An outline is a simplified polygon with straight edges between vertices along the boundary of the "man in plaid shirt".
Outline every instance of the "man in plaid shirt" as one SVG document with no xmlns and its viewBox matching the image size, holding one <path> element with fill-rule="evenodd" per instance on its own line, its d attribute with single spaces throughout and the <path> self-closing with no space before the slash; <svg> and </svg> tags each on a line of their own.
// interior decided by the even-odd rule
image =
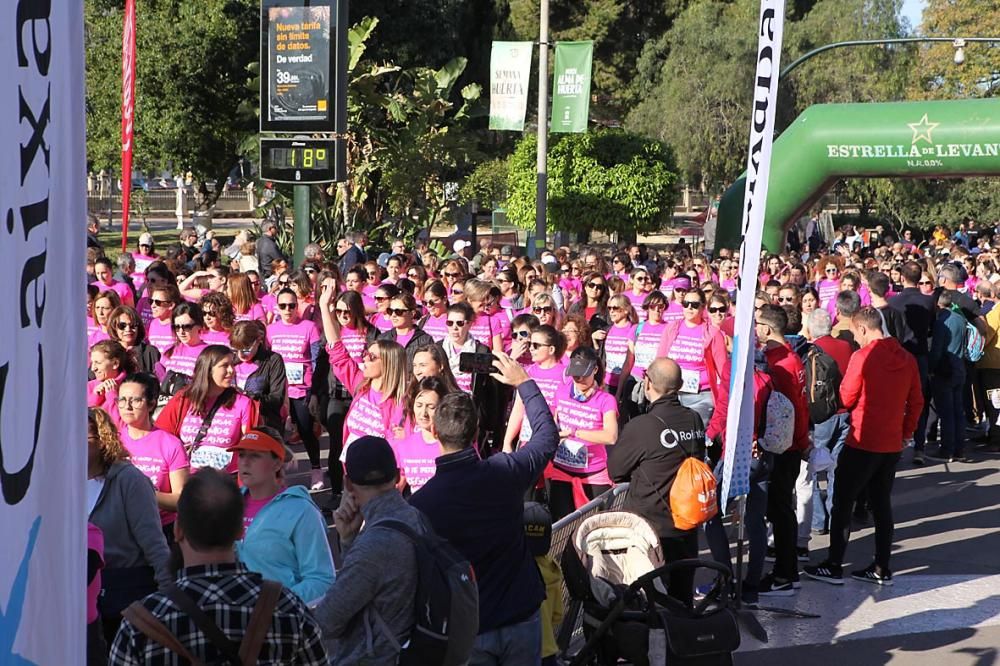
<svg viewBox="0 0 1000 666">
<path fill-rule="evenodd" d="M 242 532 L 244 501 L 234 481 L 227 475 L 207 468 L 193 476 L 185 486 L 178 503 L 178 519 L 175 524 L 175 536 L 183 556 L 184 566 L 177 574 L 176 585 L 200 607 L 230 641 L 238 645 L 242 640 L 262 587 L 262 576 L 251 572 L 235 559 L 234 543 Z M 328 660 L 318 625 L 310 612 L 294 593 L 282 587 L 257 663 L 261 665 L 328 665 Z M 142 603 L 199 661 L 210 664 L 223 659 L 223 652 L 205 636 L 192 619 L 161 591 L 146 597 Z M 111 647 L 109 663 L 114 666 L 138 665 L 177 666 L 186 663 L 181 657 L 143 634 L 126 619 L 122 624 Z"/>
</svg>

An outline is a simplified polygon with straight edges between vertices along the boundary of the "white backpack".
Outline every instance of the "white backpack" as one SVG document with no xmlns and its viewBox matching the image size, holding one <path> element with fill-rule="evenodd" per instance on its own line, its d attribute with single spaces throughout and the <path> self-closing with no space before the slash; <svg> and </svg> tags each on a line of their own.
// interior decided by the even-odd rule
<svg viewBox="0 0 1000 666">
<path fill-rule="evenodd" d="M 787 451 L 791 446 L 793 441 L 795 412 L 793 404 L 788 397 L 776 389 L 772 387 L 765 409 L 765 416 L 764 431 L 758 439 L 758 445 L 766 451 L 779 455 Z"/>
</svg>

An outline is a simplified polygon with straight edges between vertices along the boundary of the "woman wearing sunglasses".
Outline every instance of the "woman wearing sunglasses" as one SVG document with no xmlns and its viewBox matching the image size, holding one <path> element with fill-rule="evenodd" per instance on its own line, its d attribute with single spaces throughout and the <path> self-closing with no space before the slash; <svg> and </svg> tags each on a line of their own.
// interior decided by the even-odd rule
<svg viewBox="0 0 1000 666">
<path fill-rule="evenodd" d="M 119 430 L 122 443 L 130 455 L 130 462 L 149 478 L 156 492 L 156 498 L 164 533 L 169 544 L 173 542 L 173 531 L 172 526 L 176 519 L 177 502 L 184 485 L 189 477 L 189 461 L 182 442 L 176 436 L 156 428 L 153 422 L 152 413 L 157 404 L 159 385 L 154 376 L 144 373 L 135 373 L 125 377 L 119 389 L 117 404 L 120 420 Z"/>
<path fill-rule="evenodd" d="M 390 440 L 401 474 L 401 483 L 405 483 L 411 493 L 420 489 L 434 474 L 436 458 L 440 456 L 440 443 L 432 432 L 433 418 L 439 401 L 452 390 L 441 378 L 432 376 L 413 382 L 407 392 L 404 409 L 408 434 L 401 438 Z"/>
<path fill-rule="evenodd" d="M 394 298 L 390 302 L 386 311 L 393 328 L 381 334 L 378 339 L 392 341 L 401 345 L 407 353 L 408 360 L 412 363 L 413 355 L 417 348 L 434 343 L 433 338 L 416 325 L 414 321 L 418 311 L 417 303 L 412 295 L 405 293 L 401 293 Z"/>
<path fill-rule="evenodd" d="M 638 321 L 636 313 L 627 297 L 623 295 L 616 295 L 609 300 L 609 315 L 612 323 L 602 343 L 606 367 L 606 383 L 608 392 L 615 396 L 621 406 L 624 397 L 629 396 L 634 382 L 630 377 L 635 358 L 634 343 Z"/>
<path fill-rule="evenodd" d="M 512 267 L 507 267 L 498 273 L 496 280 L 495 280 L 500 289 L 501 296 L 499 304 L 506 311 L 511 319 L 513 318 L 513 312 L 520 310 L 524 307 L 525 298 L 522 292 L 522 285 L 517 276 L 517 271 Z"/>
<path fill-rule="evenodd" d="M 448 334 L 447 321 L 448 293 L 444 283 L 435 279 L 427 282 L 423 290 L 424 299 L 423 303 L 427 311 L 418 326 L 436 342 L 443 340 Z"/>
<path fill-rule="evenodd" d="M 556 394 L 556 419 L 559 429 L 560 442 L 546 477 L 550 479 L 550 506 L 553 520 L 559 520 L 583 504 L 609 489 L 612 485 L 607 469 L 607 446 L 614 445 L 618 435 L 618 406 L 613 396 L 603 390 L 604 366 L 597 352 L 589 348 L 579 348 L 571 354 L 566 373 L 570 379 L 560 385 Z"/>
<path fill-rule="evenodd" d="M 266 323 L 267 316 L 255 293 L 250 277 L 242 273 L 236 273 L 229 278 L 227 285 L 229 299 L 232 304 L 236 322 L 251 320 L 257 320 Z"/>
<path fill-rule="evenodd" d="M 610 320 L 607 305 L 610 296 L 606 279 L 602 274 L 595 272 L 590 272 L 584 275 L 583 283 L 584 287 L 584 296 L 570 307 L 569 314 L 582 314 L 591 326 L 595 329 L 595 317 L 599 319 L 600 327 L 606 327 Z"/>
<path fill-rule="evenodd" d="M 728 297 L 724 292 L 717 292 L 708 298 L 708 305 L 707 309 L 709 319 L 714 326 L 720 327 L 722 323 L 729 315 L 730 309 L 730 305 Z"/>
<path fill-rule="evenodd" d="M 111 313 L 122 304 L 116 292 L 110 290 L 99 293 L 94 299 L 92 308 L 95 327 L 88 337 L 88 346 L 92 347 L 96 343 L 110 338 L 109 328 L 111 323 Z"/>
<path fill-rule="evenodd" d="M 681 302 L 684 309 L 683 320 L 669 323 L 664 331 L 656 356 L 666 356 L 676 361 L 681 368 L 683 383 L 679 393 L 681 404 L 699 413 L 704 423 L 709 423 L 714 406 L 715 394 L 718 390 L 727 357 L 724 335 L 704 316 L 705 304 L 704 297 L 697 289 L 686 292 Z"/>
<path fill-rule="evenodd" d="M 531 363 L 526 369 L 528 376 L 535 381 L 550 407 L 555 415 L 556 396 L 558 390 L 566 381 L 566 364 L 563 360 L 566 344 L 565 338 L 553 327 L 546 325 L 539 325 L 532 329 L 528 346 Z M 516 394 L 504 437 L 503 451 L 509 453 L 514 450 L 514 442 L 518 440 L 519 446 L 530 440 L 531 430 L 528 421 L 524 419 L 525 413 L 524 406 L 519 395 Z"/>
<path fill-rule="evenodd" d="M 466 280 L 469 276 L 464 262 L 452 259 L 445 262 L 441 272 L 441 277 L 450 293 L 459 280 Z"/>
<path fill-rule="evenodd" d="M 820 271 L 816 286 L 820 301 L 819 306 L 825 309 L 829 302 L 835 300 L 836 296 L 840 290 L 840 269 L 838 263 L 830 259 L 824 262 L 820 262 L 818 269 Z"/>
<path fill-rule="evenodd" d="M 157 348 L 145 342 L 145 328 L 139 315 L 134 308 L 122 305 L 112 311 L 109 332 L 111 339 L 121 344 L 130 355 L 135 359 L 138 372 L 154 374 L 156 366 L 160 358 L 160 353 Z"/>
<path fill-rule="evenodd" d="M 392 428 L 403 423 L 403 409 L 407 384 L 407 361 L 405 351 L 397 342 L 377 340 L 369 344 L 363 353 L 363 367 L 349 355 L 341 337 L 341 327 L 331 311 L 330 304 L 334 299 L 333 290 L 325 290 L 320 296 L 320 308 L 327 345 L 326 349 L 334 374 L 352 396 L 351 404 L 344 421 L 343 433 L 344 451 L 355 440 L 366 435 L 384 435 L 392 432 Z"/>
<path fill-rule="evenodd" d="M 500 317 L 495 314 L 495 307 L 499 305 L 500 290 L 492 284 L 475 279 L 468 279 L 464 285 L 466 302 L 471 306 L 474 316 L 469 329 L 469 335 L 492 351 L 502 351 L 504 347 L 504 330 L 501 326 Z"/>
<path fill-rule="evenodd" d="M 205 327 L 201 334 L 202 340 L 208 344 L 216 344 L 228 346 L 230 342 L 230 336 L 235 320 L 235 314 L 233 305 L 224 293 L 211 291 L 202 296 L 199 302 L 205 322 Z"/>
<path fill-rule="evenodd" d="M 151 295 L 154 290 L 169 285 L 175 285 L 176 281 L 173 274 L 163 262 L 158 261 L 146 267 L 143 284 L 142 294 L 137 301 L 136 308 L 144 325 L 148 329 L 153 317 L 151 301 Z"/>
<path fill-rule="evenodd" d="M 489 354 L 490 349 L 471 335 L 472 325 L 476 318 L 471 306 L 466 303 L 458 303 L 449 306 L 447 313 L 448 336 L 438 344 L 442 349 L 447 360 L 452 374 L 461 390 L 469 393 L 473 392 L 476 375 L 468 372 L 462 372 L 460 368 L 460 355 L 466 353 Z"/>
<path fill-rule="evenodd" d="M 644 268 L 636 268 L 631 271 L 630 278 L 630 287 L 625 294 L 640 320 L 645 319 L 645 313 L 643 305 L 651 290 L 651 281 L 648 271 Z"/>
<path fill-rule="evenodd" d="M 153 236 L 148 233 L 144 233 L 139 236 L 136 247 L 137 251 L 132 254 L 135 267 L 131 277 L 137 292 L 141 291 L 146 280 L 146 269 L 155 262 L 159 261 L 160 257 L 155 250 Z"/>
<path fill-rule="evenodd" d="M 414 284 L 414 295 L 418 303 L 423 303 L 424 291 L 428 278 L 427 270 L 422 265 L 413 265 L 407 269 L 405 277 Z"/>
<path fill-rule="evenodd" d="M 259 423 L 259 405 L 236 387 L 233 352 L 228 346 L 210 345 L 199 355 L 189 384 L 170 399 L 156 420 L 156 426 L 179 438 L 187 450 L 192 471 L 207 466 L 233 474 L 237 474 L 237 462 L 233 453 L 229 448 L 236 444 L 244 434 Z"/>
<path fill-rule="evenodd" d="M 531 332 L 540 325 L 538 318 L 531 314 L 524 313 L 516 316 L 511 323 L 512 339 L 508 354 L 526 368 L 532 364 L 530 340 Z"/>
<path fill-rule="evenodd" d="M 267 330 L 263 322 L 255 319 L 236 323 L 230 336 L 229 346 L 235 351 L 235 385 L 259 404 L 260 422 L 271 427 L 283 429 L 285 419 L 282 414 L 287 396 L 287 382 L 284 363 L 280 355 L 272 351 L 267 345 Z"/>
<path fill-rule="evenodd" d="M 552 295 L 547 292 L 543 292 L 535 295 L 532 299 L 532 305 L 529 312 L 534 316 L 538 318 L 540 325 L 546 325 L 558 329 L 559 325 L 559 309 Z"/>
<path fill-rule="evenodd" d="M 392 284 L 385 283 L 379 286 L 374 293 L 374 298 L 376 306 L 376 312 L 369 320 L 372 326 L 382 333 L 391 330 L 393 326 L 392 322 L 388 315 L 388 311 L 391 301 L 401 293 L 398 287 Z"/>
<path fill-rule="evenodd" d="M 87 406 L 100 408 L 107 412 L 117 426 L 119 422 L 117 406 L 117 398 L 119 387 L 126 375 L 135 371 L 135 361 L 120 343 L 110 340 L 103 340 L 92 346 L 90 352 L 90 370 L 95 378 L 87 383 Z"/>
<path fill-rule="evenodd" d="M 175 343 L 163 353 L 156 374 L 161 380 L 161 395 L 170 397 L 176 394 L 191 381 L 198 357 L 208 346 L 201 338 L 201 332 L 204 327 L 204 318 L 199 305 L 184 302 L 174 308 L 171 317 Z"/>
<path fill-rule="evenodd" d="M 645 395 L 642 389 L 644 372 L 656 358 L 659 343 L 667 324 L 663 320 L 663 315 L 668 305 L 668 299 L 660 291 L 655 291 L 648 295 L 643 304 L 643 308 L 647 317 L 637 325 L 635 333 L 634 352 L 634 361 L 631 372 L 632 377 L 636 383 L 627 403 L 623 404 L 629 408 L 628 419 L 640 414 L 645 403 Z"/>
<path fill-rule="evenodd" d="M 152 317 L 147 328 L 147 338 L 149 343 L 158 349 L 161 355 L 165 352 L 176 342 L 172 328 L 172 317 L 174 309 L 181 301 L 179 292 L 175 284 L 168 284 L 155 287 L 151 291 L 149 300 Z"/>
<path fill-rule="evenodd" d="M 284 363 L 288 394 L 289 410 L 297 431 L 306 449 L 311 466 L 311 489 L 318 490 L 324 486 L 323 474 L 320 464 L 319 443 L 313 427 L 313 419 L 308 407 L 313 375 L 321 347 L 320 334 L 315 322 L 301 317 L 297 292 L 292 289 L 284 289 L 277 293 L 278 318 L 267 329 L 267 338 L 270 348 L 281 356 Z"/>
</svg>

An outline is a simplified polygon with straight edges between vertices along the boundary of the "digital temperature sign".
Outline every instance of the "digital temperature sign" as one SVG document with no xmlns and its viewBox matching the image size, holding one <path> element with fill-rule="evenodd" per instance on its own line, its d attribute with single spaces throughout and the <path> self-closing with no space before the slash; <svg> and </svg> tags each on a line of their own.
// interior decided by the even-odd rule
<svg viewBox="0 0 1000 666">
<path fill-rule="evenodd" d="M 275 139 L 261 138 L 261 175 L 263 179 L 277 182 L 298 184 L 340 182 L 345 179 L 346 146 L 343 139 Z"/>
</svg>

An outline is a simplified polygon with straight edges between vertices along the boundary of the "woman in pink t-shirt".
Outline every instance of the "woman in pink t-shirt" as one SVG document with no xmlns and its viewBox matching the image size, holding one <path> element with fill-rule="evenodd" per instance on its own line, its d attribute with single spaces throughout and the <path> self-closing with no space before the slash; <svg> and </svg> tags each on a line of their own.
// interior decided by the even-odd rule
<svg viewBox="0 0 1000 666">
<path fill-rule="evenodd" d="M 119 386 L 126 375 L 135 371 L 135 361 L 122 345 L 112 340 L 103 340 L 92 346 L 90 352 L 90 368 L 95 378 L 89 381 L 87 387 L 87 407 L 99 407 L 109 414 L 116 425 L 121 425 L 117 408 L 117 397 Z"/>
<path fill-rule="evenodd" d="M 147 374 L 133 374 L 126 377 L 119 389 L 117 403 L 122 423 L 119 427 L 122 443 L 129 452 L 131 462 L 147 476 L 154 486 L 164 532 L 169 543 L 173 542 L 172 524 L 176 519 L 177 501 L 189 475 L 189 463 L 187 454 L 181 441 L 177 437 L 153 426 L 152 413 L 156 406 L 159 390 L 158 384 L 153 377 Z"/>
<path fill-rule="evenodd" d="M 816 286 L 820 301 L 819 306 L 822 308 L 826 308 L 829 302 L 835 299 L 840 290 L 840 280 L 839 282 L 840 270 L 838 264 L 833 261 L 828 261 L 822 264 L 822 276 L 817 282 Z"/>
<path fill-rule="evenodd" d="M 105 257 L 99 257 L 95 262 L 95 276 L 97 279 L 94 283 L 102 292 L 107 291 L 112 291 L 116 292 L 121 302 L 131 306 L 135 305 L 134 295 L 130 286 L 122 282 L 119 282 L 113 279 L 114 269 L 113 261 Z"/>
<path fill-rule="evenodd" d="M 340 326 L 341 339 L 349 355 L 357 362 L 361 362 L 363 354 L 370 339 L 374 338 L 377 333 L 367 319 L 365 313 L 365 308 L 361 295 L 353 291 L 344 291 L 337 296 L 334 308 L 334 314 Z M 325 281 L 320 290 L 333 288 Z"/>
<path fill-rule="evenodd" d="M 354 440 L 366 435 L 385 436 L 392 428 L 403 424 L 402 411 L 407 383 L 407 363 L 405 351 L 398 343 L 382 340 L 374 341 L 368 345 L 363 355 L 363 367 L 349 355 L 341 337 L 340 326 L 328 307 L 333 300 L 333 290 L 326 290 L 321 293 L 319 304 L 331 367 L 336 377 L 353 397 L 344 422 L 343 431 L 344 453 Z"/>
<path fill-rule="evenodd" d="M 624 395 L 631 391 L 631 386 L 635 382 L 630 378 L 635 359 L 635 350 L 634 343 L 638 318 L 628 298 L 623 295 L 616 295 L 609 300 L 609 315 L 611 319 L 611 325 L 603 342 L 603 347 L 606 366 L 606 384 L 609 392 L 613 394 L 620 403 Z"/>
<path fill-rule="evenodd" d="M 279 318 L 267 327 L 267 338 L 270 348 L 282 357 L 287 381 L 289 408 L 293 421 L 308 454 L 311 466 L 311 490 L 318 490 L 324 487 L 323 473 L 320 464 L 319 442 L 314 430 L 313 419 L 308 407 L 314 369 L 319 356 L 321 344 L 319 331 L 312 320 L 301 318 L 296 292 L 291 289 L 283 289 L 276 294 Z"/>
<path fill-rule="evenodd" d="M 539 293 L 533 296 L 530 313 L 539 319 L 539 325 L 548 325 L 558 330 L 560 323 L 560 313 L 553 297 L 548 293 Z"/>
<path fill-rule="evenodd" d="M 502 331 L 494 329 L 494 322 L 490 314 L 492 305 L 499 303 L 500 295 L 499 288 L 489 283 L 476 279 L 470 279 L 465 282 L 464 287 L 465 300 L 472 307 L 475 318 L 469 330 L 470 336 L 493 351 L 503 351 Z"/>
<path fill-rule="evenodd" d="M 106 340 L 110 338 L 108 330 L 111 320 L 111 313 L 122 303 L 118 296 L 114 291 L 104 291 L 94 298 L 93 304 L 94 322 L 96 326 L 95 330 L 88 336 L 88 347 L 91 347 L 98 342 L 102 340 Z"/>
<path fill-rule="evenodd" d="M 156 375 L 161 379 L 161 388 L 163 395 L 172 396 L 189 383 L 193 375 L 198 357 L 208 345 L 201 339 L 201 332 L 204 326 L 204 319 L 200 307 L 196 304 L 184 302 L 174 308 L 171 317 L 175 343 L 162 354 Z"/>
<path fill-rule="evenodd" d="M 407 428 L 400 428 L 402 437 L 390 437 L 389 441 L 396 455 L 397 464 L 401 472 L 401 481 L 408 485 L 410 492 L 416 492 L 433 476 L 436 470 L 435 459 L 441 455 L 440 444 L 432 432 L 433 418 L 439 401 L 450 392 L 446 383 L 440 377 L 428 377 L 410 385 L 406 398 L 405 412 Z"/>
<path fill-rule="evenodd" d="M 530 341 L 531 332 L 540 325 L 538 318 L 531 314 L 518 314 L 511 323 L 511 342 L 509 347 L 506 351 L 512 358 L 520 363 L 526 369 L 533 364 Z"/>
<path fill-rule="evenodd" d="M 154 287 L 150 292 L 150 309 L 152 317 L 147 326 L 147 339 L 150 344 L 157 348 L 161 355 L 177 342 L 172 330 L 172 316 L 174 308 L 180 303 L 180 296 L 176 286 L 171 284 Z"/>
<path fill-rule="evenodd" d="M 539 325 L 532 328 L 529 334 L 528 347 L 532 363 L 526 368 L 527 375 L 535 381 L 554 415 L 558 388 L 567 381 L 565 374 L 566 364 L 562 361 L 566 344 L 564 336 L 551 326 Z M 523 444 L 530 439 L 531 432 L 530 425 L 525 418 L 524 404 L 516 393 L 504 438 L 503 451 L 507 453 L 513 452 L 515 440 Z"/>
<path fill-rule="evenodd" d="M 156 262 L 146 267 L 142 290 L 137 293 L 138 299 L 135 307 L 142 319 L 143 323 L 147 330 L 153 317 L 151 301 L 151 295 L 154 290 L 169 285 L 176 285 L 174 276 L 163 262 Z"/>
<path fill-rule="evenodd" d="M 550 479 L 550 508 L 554 520 L 559 520 L 583 504 L 611 488 L 612 483 L 607 470 L 607 447 L 615 444 L 618 434 L 618 408 L 614 397 L 602 389 L 604 367 L 596 351 L 589 348 L 578 348 L 571 356 L 567 370 L 570 380 L 560 386 L 556 394 L 556 419 L 559 429 L 560 442 L 551 466 L 546 471 L 546 477 Z"/>
<path fill-rule="evenodd" d="M 235 321 L 242 321 L 254 319 L 267 323 L 266 314 L 255 293 L 249 276 L 243 273 L 237 273 L 229 276 L 227 283 L 228 296 L 233 307 Z"/>
<path fill-rule="evenodd" d="M 394 285 L 386 283 L 378 286 L 374 293 L 374 298 L 376 306 L 376 313 L 369 318 L 369 322 L 380 332 L 384 332 L 393 329 L 392 321 L 388 317 L 387 311 L 393 298 L 397 297 L 401 291 Z"/>
<path fill-rule="evenodd" d="M 624 294 L 628 299 L 636 313 L 638 320 L 640 321 L 645 319 L 645 312 L 642 306 L 650 292 L 647 287 L 650 287 L 650 276 L 645 268 L 639 267 L 632 270 L 630 277 L 630 287 Z"/>
<path fill-rule="evenodd" d="M 426 283 L 423 293 L 423 303 L 427 310 L 427 313 L 420 322 L 420 328 L 432 338 L 435 342 L 439 342 L 447 336 L 447 308 L 449 304 L 447 290 L 443 283 L 438 280 L 433 280 Z"/>
<path fill-rule="evenodd" d="M 199 302 L 205 322 L 205 326 L 201 333 L 202 340 L 208 344 L 215 344 L 230 346 L 230 337 L 236 317 L 233 305 L 227 296 L 220 292 L 212 291 L 202 296 Z"/>
<path fill-rule="evenodd" d="M 239 441 L 240 437 L 257 424 L 259 419 L 258 404 L 236 388 L 232 349 L 219 345 L 206 346 L 197 359 L 190 384 L 171 398 L 156 420 L 156 426 L 180 438 L 189 454 L 191 468 L 211 467 L 235 474 L 237 470 L 237 462 L 233 453 L 227 449 Z"/>
</svg>

